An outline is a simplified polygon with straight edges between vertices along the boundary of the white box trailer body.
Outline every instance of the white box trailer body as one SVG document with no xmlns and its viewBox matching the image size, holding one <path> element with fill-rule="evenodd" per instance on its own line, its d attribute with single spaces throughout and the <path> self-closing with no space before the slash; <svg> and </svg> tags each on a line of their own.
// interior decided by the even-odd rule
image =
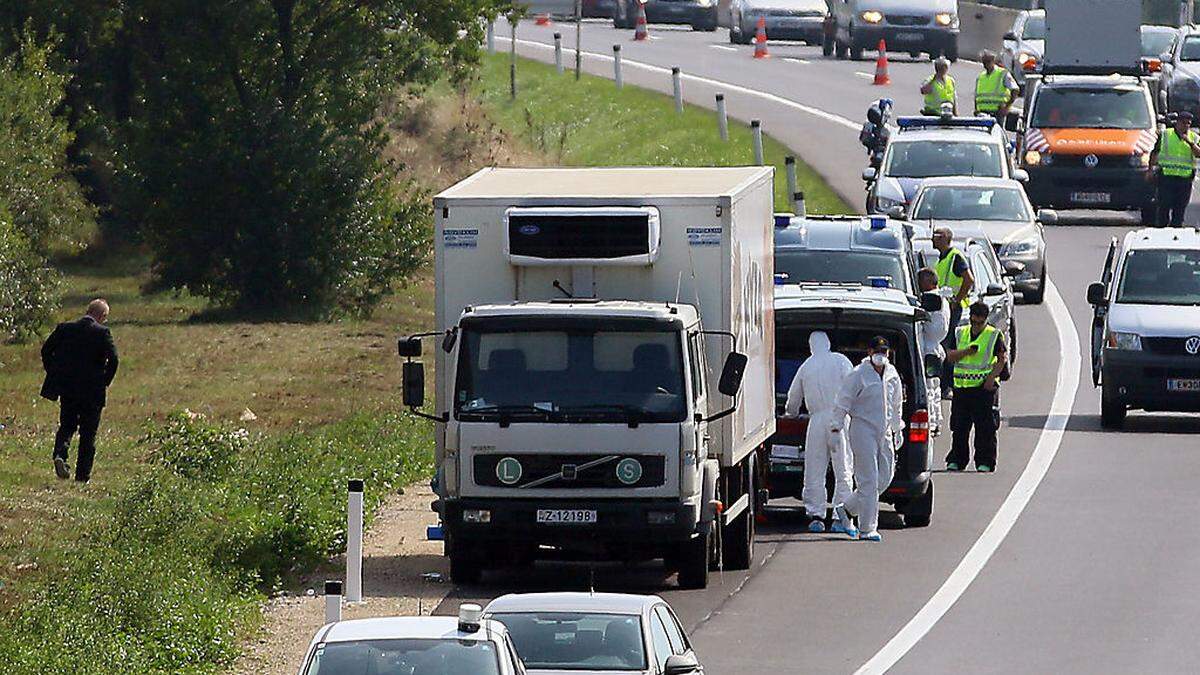
<svg viewBox="0 0 1200 675">
<path fill-rule="evenodd" d="M 1125 71 L 1137 67 L 1141 58 L 1140 28 L 1142 16 L 1142 3 L 1131 0 L 1046 0 L 1046 32 L 1044 66 L 1047 71 L 1081 68 L 1102 69 L 1110 66 L 1114 71 Z"/>
</svg>

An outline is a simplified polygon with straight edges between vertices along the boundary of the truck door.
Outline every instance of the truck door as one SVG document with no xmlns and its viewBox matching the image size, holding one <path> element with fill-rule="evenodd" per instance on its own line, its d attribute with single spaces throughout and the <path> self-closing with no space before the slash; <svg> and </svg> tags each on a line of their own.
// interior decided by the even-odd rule
<svg viewBox="0 0 1200 675">
<path fill-rule="evenodd" d="M 688 336 L 688 355 L 690 378 L 695 412 L 701 417 L 705 417 L 709 414 L 707 401 L 706 380 L 705 342 L 703 334 L 697 331 L 689 331 Z M 697 421 L 694 426 L 696 436 L 695 441 L 695 446 L 697 454 L 697 461 L 704 459 L 707 455 L 709 443 L 708 423 L 703 421 Z"/>
<path fill-rule="evenodd" d="M 1108 312 L 1108 306 L 1102 304 L 1093 306 L 1093 315 L 1091 335 L 1091 356 L 1092 378 L 1094 386 L 1099 386 L 1101 377 L 1101 361 L 1104 333 L 1105 318 Z M 1100 282 L 1105 286 L 1106 294 L 1111 285 L 1114 274 L 1114 266 L 1117 241 L 1114 236 L 1111 241 L 1102 272 Z"/>
</svg>

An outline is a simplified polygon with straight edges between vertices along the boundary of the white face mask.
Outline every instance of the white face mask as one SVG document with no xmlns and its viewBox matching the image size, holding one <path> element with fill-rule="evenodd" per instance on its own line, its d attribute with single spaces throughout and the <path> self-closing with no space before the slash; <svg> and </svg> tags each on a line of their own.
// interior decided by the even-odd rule
<svg viewBox="0 0 1200 675">
<path fill-rule="evenodd" d="M 871 363 L 876 367 L 883 367 L 887 364 L 888 360 L 886 355 L 882 353 L 875 353 L 870 356 Z"/>
</svg>

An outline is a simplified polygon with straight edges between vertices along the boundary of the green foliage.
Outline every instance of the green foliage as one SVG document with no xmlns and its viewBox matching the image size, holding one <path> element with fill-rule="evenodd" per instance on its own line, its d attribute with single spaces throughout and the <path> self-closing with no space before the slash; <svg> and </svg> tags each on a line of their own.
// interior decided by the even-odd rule
<svg viewBox="0 0 1200 675">
<path fill-rule="evenodd" d="M 23 235 L 14 228 L 3 201 L 0 197 L 0 342 L 7 341 L 23 342 L 35 336 L 38 329 L 48 321 L 54 308 L 57 276 L 48 268 L 44 258 L 34 252 Z"/>
<path fill-rule="evenodd" d="M 137 478 L 117 498 L 111 519 L 96 523 L 93 534 L 81 541 L 64 574 L 46 584 L 7 617 L 0 618 L 0 659 L 6 673 L 124 673 L 217 672 L 237 655 L 238 640 L 257 617 L 256 600 L 291 576 L 344 550 L 346 482 L 350 477 L 366 479 L 365 505 L 369 517 L 395 488 L 431 474 L 425 426 L 401 416 L 357 417 L 318 431 L 271 441 L 210 423 L 191 413 L 175 413 L 144 440 L 157 467 Z"/>
</svg>

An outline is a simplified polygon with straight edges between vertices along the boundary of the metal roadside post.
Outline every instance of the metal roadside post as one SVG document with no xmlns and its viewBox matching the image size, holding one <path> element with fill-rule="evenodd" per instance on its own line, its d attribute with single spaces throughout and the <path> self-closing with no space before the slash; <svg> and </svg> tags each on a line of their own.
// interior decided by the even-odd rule
<svg viewBox="0 0 1200 675">
<path fill-rule="evenodd" d="M 341 621 L 342 615 L 342 610 L 341 606 L 343 593 L 343 582 L 335 580 L 327 580 L 324 585 L 325 601 L 325 624 Z"/>
<path fill-rule="evenodd" d="M 751 121 L 751 125 L 753 137 L 753 142 L 754 160 L 755 164 L 760 166 L 764 164 L 764 156 L 762 134 L 761 121 L 756 119 Z"/>
<path fill-rule="evenodd" d="M 715 95 L 718 126 L 720 137 L 722 141 L 728 141 L 728 121 L 726 109 L 725 98 L 723 93 L 719 93 Z"/>
<path fill-rule="evenodd" d="M 790 196 L 796 195 L 798 189 L 797 184 L 796 161 L 794 156 L 785 156 L 785 166 L 787 186 L 787 194 Z M 793 202 L 793 213 L 795 205 Z"/>
<path fill-rule="evenodd" d="M 621 51 L 621 46 L 619 45 L 613 45 L 614 59 L 614 71 L 615 81 L 617 89 L 622 89 L 623 87 Z"/>
<path fill-rule="evenodd" d="M 564 71 L 562 48 L 562 34 L 557 32 L 554 35 L 554 47 L 556 72 L 561 75 Z"/>
<path fill-rule="evenodd" d="M 575 7 L 576 32 L 575 55 L 575 78 L 578 82 L 581 76 L 581 37 L 582 15 L 582 0 L 576 0 Z"/>
<path fill-rule="evenodd" d="M 357 603 L 362 602 L 362 565 L 363 543 L 363 499 L 364 481 L 360 479 L 349 479 L 348 484 L 348 496 L 346 566 L 346 602 L 351 603 Z"/>
<path fill-rule="evenodd" d="M 681 79 L 681 71 L 680 67 L 672 67 L 672 77 L 674 100 L 676 113 L 683 113 L 683 103 Z"/>
<path fill-rule="evenodd" d="M 791 194 L 793 212 L 796 216 L 803 217 L 807 216 L 806 211 L 805 196 L 803 191 L 797 191 Z"/>
<path fill-rule="evenodd" d="M 510 18 L 511 33 L 510 48 L 510 95 L 511 99 L 515 100 L 517 96 L 516 67 L 516 35 L 518 20 L 515 16 Z"/>
<path fill-rule="evenodd" d="M 489 20 L 487 24 L 486 33 L 486 38 L 487 52 L 494 55 L 496 51 L 495 46 L 495 32 L 494 21 Z"/>
</svg>

